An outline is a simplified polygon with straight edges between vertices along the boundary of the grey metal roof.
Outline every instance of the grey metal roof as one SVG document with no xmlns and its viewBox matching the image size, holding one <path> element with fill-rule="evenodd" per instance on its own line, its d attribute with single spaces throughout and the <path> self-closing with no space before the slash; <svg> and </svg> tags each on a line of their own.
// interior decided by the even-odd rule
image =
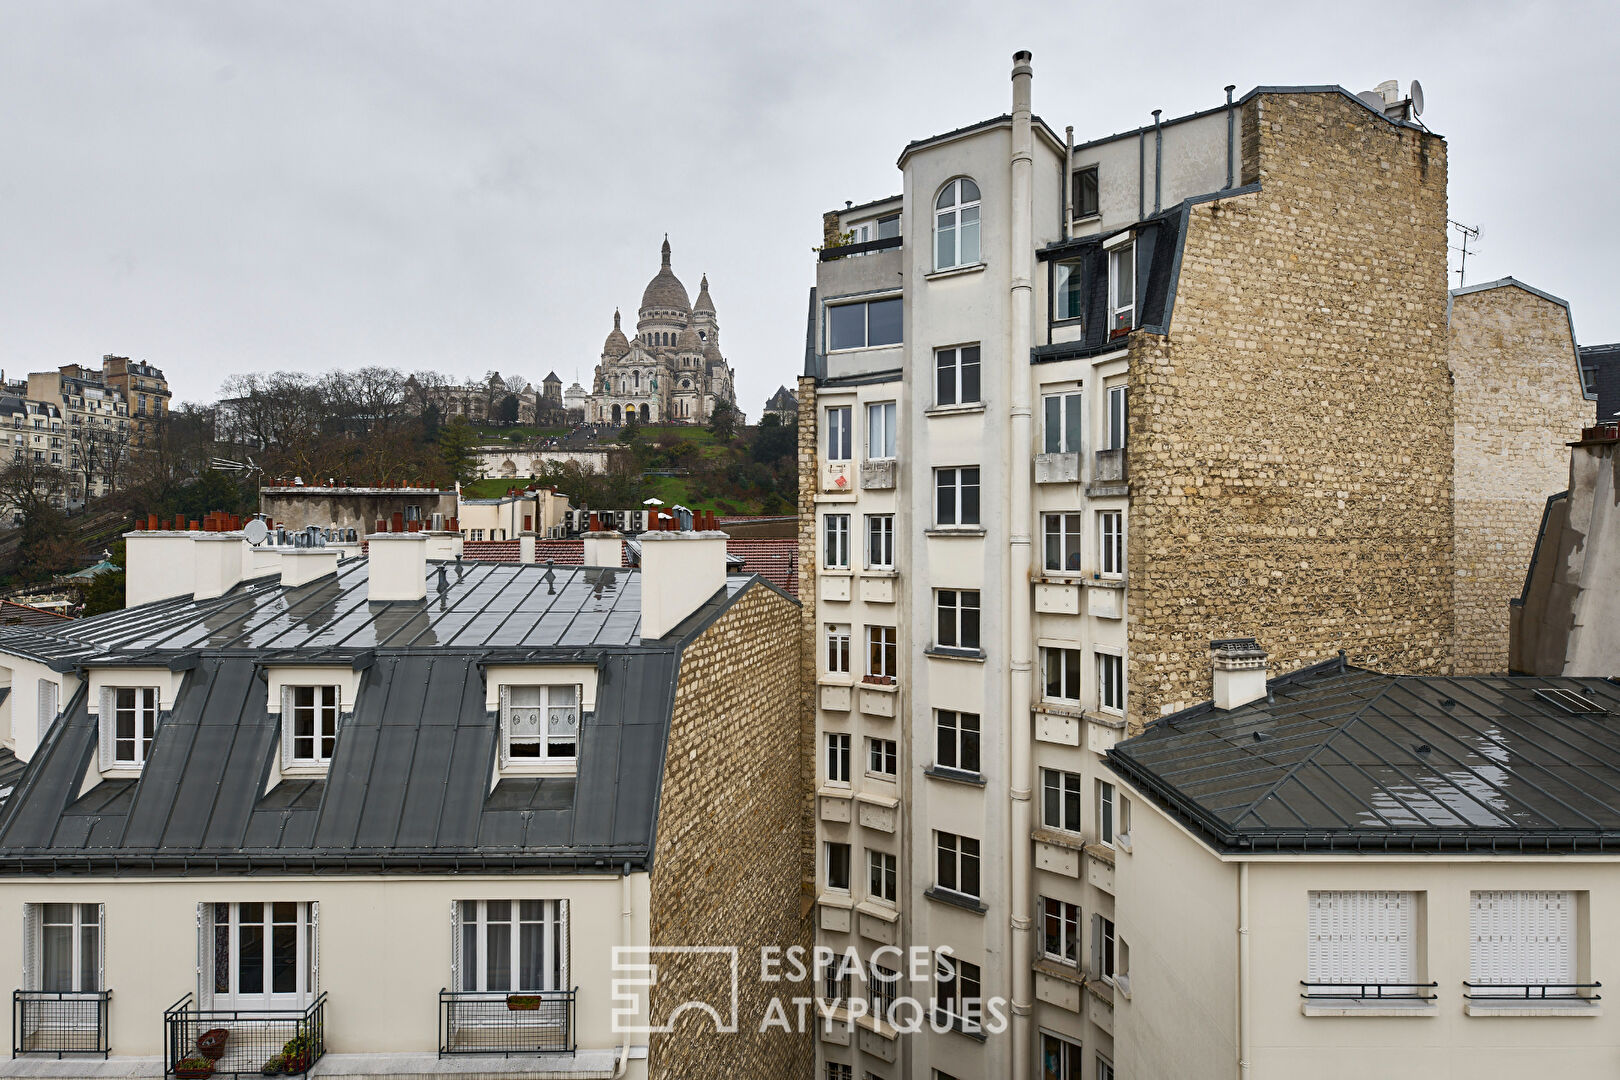
<svg viewBox="0 0 1620 1080">
<path fill-rule="evenodd" d="M 1523 851 L 1620 850 L 1620 686 L 1608 678 L 1400 677 L 1358 669 L 1335 661 L 1270 682 L 1271 697 L 1228 712 L 1205 704 L 1150 724 L 1141 735 L 1117 744 L 1106 757 L 1113 769 L 1220 850 Z M 1572 713 L 1552 700 L 1564 689 L 1596 711 Z"/>
</svg>

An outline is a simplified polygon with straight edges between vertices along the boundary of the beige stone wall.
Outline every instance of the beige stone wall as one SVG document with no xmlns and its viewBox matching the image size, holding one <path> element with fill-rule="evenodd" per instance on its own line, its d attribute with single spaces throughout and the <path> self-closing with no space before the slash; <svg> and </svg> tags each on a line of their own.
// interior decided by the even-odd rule
<svg viewBox="0 0 1620 1080">
<path fill-rule="evenodd" d="M 1449 354 L 1454 381 L 1456 485 L 1456 564 L 1457 672 L 1467 675 L 1508 670 L 1509 600 L 1520 594 L 1548 495 L 1566 489 L 1569 475 L 1568 443 L 1579 438 L 1582 426 L 1592 422 L 1595 407 L 1581 395 L 1575 346 L 1566 307 L 1513 284 L 1454 296 L 1450 315 Z"/>
<path fill-rule="evenodd" d="M 1273 671 L 1286 671 L 1347 649 L 1355 662 L 1387 671 L 1449 671 L 1453 651 L 1452 412 L 1445 343 L 1446 257 L 1446 146 L 1439 137 L 1393 126 L 1338 94 L 1259 95 L 1243 111 L 1244 179 L 1260 181 L 1261 191 L 1193 207 L 1168 339 L 1137 333 L 1131 341 L 1129 465 L 1132 493 L 1128 539 L 1128 655 L 1131 721 L 1139 723 L 1212 696 L 1208 644 L 1212 638 L 1252 634 L 1270 651 Z"/>
<path fill-rule="evenodd" d="M 761 947 L 810 946 L 812 926 L 801 910 L 802 850 L 798 604 L 758 583 L 683 651 L 668 745 L 651 882 L 651 945 L 656 946 L 720 945 L 737 947 L 740 973 L 739 1031 L 718 1034 L 709 1018 L 689 1011 L 675 1020 L 675 1032 L 651 1036 L 648 1076 L 672 1080 L 729 1076 L 777 1080 L 809 1080 L 814 1055 L 809 1035 L 758 1031 L 770 997 L 807 993 L 806 987 L 760 981 Z M 654 955 L 660 973 L 650 1001 L 656 1023 L 685 1001 L 730 1003 L 729 968 L 712 956 Z"/>
<path fill-rule="evenodd" d="M 817 785 L 816 726 L 818 654 L 819 644 L 817 630 L 819 599 L 817 590 L 816 489 L 818 474 L 817 454 L 819 413 L 814 378 L 800 376 L 798 387 L 798 494 L 797 505 L 799 552 L 798 567 L 801 629 L 801 709 L 802 741 L 801 778 L 803 797 L 803 843 L 806 872 L 804 890 L 806 908 L 814 901 L 815 889 L 816 843 L 815 790 Z"/>
</svg>

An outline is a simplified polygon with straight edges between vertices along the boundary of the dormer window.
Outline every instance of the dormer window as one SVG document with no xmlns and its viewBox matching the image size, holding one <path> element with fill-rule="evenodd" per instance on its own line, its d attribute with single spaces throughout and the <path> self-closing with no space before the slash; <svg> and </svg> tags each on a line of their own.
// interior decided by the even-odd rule
<svg viewBox="0 0 1620 1080">
<path fill-rule="evenodd" d="M 504 761 L 512 763 L 545 763 L 572 764 L 577 757 L 581 714 L 581 687 L 576 684 L 563 685 L 511 685 L 502 687 L 502 745 Z"/>
<path fill-rule="evenodd" d="M 290 739 L 290 759 L 293 764 L 328 764 L 333 756 L 340 713 L 340 691 L 338 686 L 288 686 L 283 689 L 287 699 L 283 710 L 287 734 Z"/>
<path fill-rule="evenodd" d="M 105 687 L 102 691 L 101 716 L 103 759 L 103 767 L 126 768 L 141 768 L 148 756 L 159 720 L 159 690 L 155 687 Z"/>
</svg>

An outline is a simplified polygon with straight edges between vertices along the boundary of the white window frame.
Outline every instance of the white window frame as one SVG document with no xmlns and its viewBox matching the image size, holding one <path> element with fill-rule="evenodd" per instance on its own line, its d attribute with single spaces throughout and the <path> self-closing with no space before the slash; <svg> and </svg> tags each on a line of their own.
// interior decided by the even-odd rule
<svg viewBox="0 0 1620 1080">
<path fill-rule="evenodd" d="M 1121 716 L 1125 712 L 1126 696 L 1124 657 L 1117 652 L 1100 651 L 1096 653 L 1098 711 Z"/>
<path fill-rule="evenodd" d="M 823 518 L 823 565 L 825 569 L 850 569 L 850 537 L 851 515 L 847 514 L 826 514 Z"/>
<path fill-rule="evenodd" d="M 874 297 L 852 302 L 828 303 L 827 308 L 827 353 L 852 352 L 860 349 L 875 348 L 894 348 L 903 345 L 904 325 L 903 300 L 899 295 Z M 873 342 L 870 317 L 871 305 L 893 303 L 901 305 L 902 322 L 900 327 L 901 337 L 893 341 Z M 859 345 L 841 344 L 835 345 L 832 341 L 834 310 L 860 307 L 863 321 L 862 339 Z"/>
<path fill-rule="evenodd" d="M 500 686 L 501 762 L 503 766 L 576 767 L 583 730 L 583 685 L 576 683 L 507 683 Z M 514 717 L 514 710 L 536 710 L 535 733 L 532 737 L 525 731 L 520 740 L 513 737 L 516 722 L 528 723 L 528 717 Z M 539 701 L 514 703 L 514 691 L 527 698 L 532 691 L 539 691 Z M 513 754 L 514 745 L 526 746 L 533 742 L 539 753 Z"/>
<path fill-rule="evenodd" d="M 898 745 L 896 740 L 869 736 L 867 740 L 867 775 L 886 780 L 894 780 L 898 775 Z"/>
<path fill-rule="evenodd" d="M 845 675 L 850 674 L 851 629 L 850 624 L 826 624 L 827 651 L 826 656 L 826 669 L 828 674 Z"/>
<path fill-rule="evenodd" d="M 109 761 L 112 768 L 127 769 L 141 769 L 149 756 L 161 718 L 161 688 L 149 686 L 124 687 L 108 685 L 103 692 L 104 715 L 100 719 L 105 726 L 109 749 Z M 127 713 L 131 723 L 131 735 L 126 737 L 119 734 L 119 719 Z M 125 706 L 126 694 L 129 704 Z"/>
<path fill-rule="evenodd" d="M 936 974 L 937 1012 L 967 1032 L 979 1032 L 982 1023 L 983 1007 L 982 968 L 977 964 L 963 960 L 958 956 L 940 954 L 936 962 Z M 948 971 L 950 978 L 944 978 Z"/>
<path fill-rule="evenodd" d="M 831 785 L 846 787 L 851 783 L 851 752 L 852 738 L 849 733 L 834 732 L 826 734 L 826 772 L 827 782 Z"/>
<path fill-rule="evenodd" d="M 980 899 L 983 886 L 982 845 L 978 839 L 940 830 L 935 830 L 935 889 L 976 900 Z M 970 867 L 973 881 L 968 880 Z M 971 891 L 967 891 L 970 884 L 976 887 Z"/>
<path fill-rule="evenodd" d="M 850 893 L 852 883 L 852 847 L 848 842 L 826 841 L 824 845 L 824 869 L 826 888 L 830 892 Z M 842 872 L 842 885 L 835 883 L 834 868 L 841 865 Z"/>
<path fill-rule="evenodd" d="M 339 730 L 342 712 L 341 687 L 337 685 L 289 685 L 282 686 L 282 723 L 284 746 L 284 764 L 291 767 L 329 765 Z M 299 716 L 307 711 L 310 722 L 310 736 L 298 735 Z M 298 699 L 306 691 L 311 697 L 308 705 L 300 705 Z M 310 753 L 300 754 L 300 743 L 309 742 Z M 324 746 L 329 740 L 332 746 L 323 753 Z"/>
<path fill-rule="evenodd" d="M 1116 951 L 1117 937 L 1117 927 L 1113 921 L 1099 914 L 1093 914 L 1092 919 L 1094 976 L 1111 985 L 1115 983 L 1117 955 Z"/>
<path fill-rule="evenodd" d="M 1039 907 L 1041 924 L 1039 942 L 1043 958 L 1055 963 L 1078 968 L 1083 945 L 1082 936 L 1083 915 L 1080 905 L 1049 896 L 1041 898 Z M 1048 946 L 1050 939 L 1049 928 L 1056 923 L 1059 951 L 1053 953 Z"/>
<path fill-rule="evenodd" d="M 568 901 L 526 897 L 522 898 L 454 901 L 452 909 L 452 988 L 461 993 L 485 993 L 501 997 L 511 994 L 544 993 L 569 989 Z M 523 927 L 538 927 L 541 937 L 540 986 L 522 985 Z M 491 931 L 491 927 L 507 927 L 505 947 L 508 987 L 491 986 L 491 960 L 499 945 Z M 495 917 L 491 908 L 505 903 L 506 919 Z M 540 904 L 540 910 L 525 917 L 525 904 Z"/>
<path fill-rule="evenodd" d="M 105 905 L 100 903 L 60 902 L 31 903 L 24 904 L 24 932 L 26 947 L 24 958 L 23 988 L 33 991 L 70 994 L 96 994 L 105 987 Z M 46 986 L 50 966 L 46 954 L 51 928 L 68 928 L 68 986 Z M 67 921 L 49 921 L 47 917 L 52 908 L 68 908 Z M 93 936 L 87 941 L 87 932 Z"/>
<path fill-rule="evenodd" d="M 981 595 L 979 590 L 953 589 L 935 589 L 936 626 L 936 646 L 940 648 L 978 651 L 981 647 Z M 973 632 L 969 641 L 969 629 Z M 969 613 L 972 617 L 970 626 Z"/>
<path fill-rule="evenodd" d="M 983 387 L 982 382 L 982 349 L 978 343 L 935 349 L 935 375 L 934 390 L 936 407 L 956 407 L 982 404 Z M 968 398 L 965 376 L 968 367 L 974 370 L 975 393 Z M 941 392 L 947 380 L 949 385 L 949 395 Z M 968 355 L 971 351 L 971 361 Z"/>
<path fill-rule="evenodd" d="M 897 435 L 897 403 L 893 401 L 869 402 L 866 407 L 867 429 L 867 461 L 892 460 L 896 459 Z"/>
<path fill-rule="evenodd" d="M 898 678 L 898 635 L 896 627 L 883 625 L 868 625 L 867 630 L 867 675 Z M 881 666 L 886 670 L 873 670 L 879 666 L 876 662 L 881 657 L 884 662 Z M 887 670 L 892 659 L 894 670 Z"/>
<path fill-rule="evenodd" d="M 934 470 L 934 521 L 937 528 L 978 528 L 982 521 L 982 477 L 981 468 L 975 465 L 940 467 Z M 964 494 L 969 488 L 973 489 L 975 505 L 972 519 L 968 521 L 964 501 Z M 951 511 L 951 520 L 945 520 L 943 509 L 945 491 L 950 491 Z M 967 481 L 971 472 L 971 482 Z"/>
<path fill-rule="evenodd" d="M 1042 646 L 1040 650 L 1041 670 L 1041 700 L 1078 705 L 1083 691 L 1081 672 L 1082 653 L 1080 649 L 1057 646 Z M 1072 679 L 1073 696 L 1050 694 L 1052 666 L 1055 661 L 1060 667 L 1060 690 L 1068 690 Z"/>
<path fill-rule="evenodd" d="M 1114 510 L 1097 511 L 1099 555 L 1099 572 L 1102 578 L 1115 580 L 1123 578 L 1125 573 L 1124 511 Z"/>
<path fill-rule="evenodd" d="M 955 177 L 942 186 L 933 204 L 933 269 L 938 271 L 976 265 L 981 261 L 982 244 L 980 212 L 981 192 L 975 181 L 968 177 Z"/>
<path fill-rule="evenodd" d="M 1085 294 L 1084 259 L 1076 258 L 1054 261 L 1052 266 L 1051 283 L 1051 322 L 1083 327 Z M 1063 305 L 1064 296 L 1075 296 L 1080 300 L 1081 308 L 1079 314 L 1068 314 Z"/>
<path fill-rule="evenodd" d="M 866 565 L 868 569 L 883 570 L 893 570 L 895 566 L 894 553 L 894 514 L 869 514 L 865 516 L 866 526 Z"/>
<path fill-rule="evenodd" d="M 1093 164 L 1071 169 L 1071 199 L 1070 206 L 1074 221 L 1081 221 L 1100 216 L 1100 165 Z M 1080 178 L 1087 173 L 1092 174 L 1091 191 L 1096 204 L 1095 208 L 1088 211 L 1083 210 L 1079 192 Z"/>
<path fill-rule="evenodd" d="M 898 888 L 898 860 L 896 855 L 874 849 L 868 849 L 868 895 L 871 899 L 891 905 L 897 904 Z"/>
<path fill-rule="evenodd" d="M 980 773 L 982 765 L 982 726 L 980 714 L 936 708 L 935 713 L 935 766 L 961 772 L 975 774 Z M 970 734 L 974 761 L 972 768 L 965 764 Z M 951 761 L 945 761 L 947 747 L 950 752 Z M 963 722 L 971 718 L 971 729 Z M 950 717 L 950 723 L 945 722 L 946 717 Z"/>
<path fill-rule="evenodd" d="M 1083 833 L 1084 812 L 1083 779 L 1080 774 L 1059 769 L 1041 768 L 1041 823 L 1044 828 L 1075 834 Z"/>
<path fill-rule="evenodd" d="M 1077 388 L 1042 394 L 1042 421 L 1043 427 L 1042 452 L 1049 454 L 1073 454 L 1082 452 L 1084 440 L 1084 394 L 1082 389 Z"/>
<path fill-rule="evenodd" d="M 830 406 L 826 409 L 827 432 L 826 461 L 848 461 L 852 459 L 852 426 L 853 408 L 849 404 L 848 405 Z"/>
<path fill-rule="evenodd" d="M 1108 295 L 1110 335 L 1117 328 L 1135 329 L 1136 323 L 1136 244 L 1134 239 L 1128 243 L 1118 245 L 1108 251 L 1109 287 Z M 1122 264 L 1129 258 L 1129 275 L 1121 275 Z M 1122 289 L 1122 281 L 1130 286 L 1128 297 Z"/>
<path fill-rule="evenodd" d="M 1084 514 L 1078 511 L 1055 511 L 1042 514 L 1042 551 L 1043 566 L 1046 572 L 1057 574 L 1078 574 L 1082 572 L 1084 561 Z M 1056 545 L 1056 565 L 1054 565 L 1054 540 Z"/>
<path fill-rule="evenodd" d="M 1083 1047 L 1079 1042 L 1043 1028 L 1040 1032 L 1040 1058 L 1037 1070 L 1041 1080 L 1082 1080 Z M 1048 1052 L 1056 1049 L 1057 1062 L 1053 1063 L 1048 1060 Z"/>
<path fill-rule="evenodd" d="M 1111 848 L 1115 847 L 1117 801 L 1118 797 L 1115 785 L 1099 779 L 1097 783 L 1097 793 L 1098 835 L 1100 843 Z"/>
<path fill-rule="evenodd" d="M 1128 441 L 1128 421 L 1127 400 L 1128 386 L 1122 383 L 1106 387 L 1107 421 L 1107 440 L 1105 449 L 1114 450 L 1126 448 Z"/>
<path fill-rule="evenodd" d="M 315 948 L 317 906 L 315 902 L 262 900 L 206 903 L 209 920 L 208 955 L 201 959 L 211 986 L 210 996 L 214 1008 L 240 1010 L 263 1009 L 303 1009 L 314 999 L 318 965 Z M 275 927 L 296 925 L 295 991 L 277 993 L 273 988 Z M 245 925 L 262 932 L 261 990 L 257 992 L 241 991 L 240 964 L 243 957 L 242 929 Z M 215 962 L 220 950 L 218 935 L 222 929 L 226 934 L 225 953 L 229 966 L 223 974 L 225 989 L 220 989 L 220 973 Z M 275 906 L 279 903 L 296 903 L 295 922 L 291 924 L 275 919 Z M 243 923 L 241 910 L 244 904 L 262 904 L 262 916 L 258 922 Z M 220 922 L 220 908 L 226 908 L 227 920 Z"/>
</svg>

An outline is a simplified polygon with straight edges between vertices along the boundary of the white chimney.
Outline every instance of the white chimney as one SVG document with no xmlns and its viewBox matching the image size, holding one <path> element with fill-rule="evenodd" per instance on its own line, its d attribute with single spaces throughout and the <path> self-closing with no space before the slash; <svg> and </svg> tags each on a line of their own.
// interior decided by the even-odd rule
<svg viewBox="0 0 1620 1080">
<path fill-rule="evenodd" d="M 247 540 L 239 533 L 193 533 L 191 556 L 194 573 L 194 597 L 198 600 L 217 598 L 227 592 L 242 580 L 246 555 Z"/>
<path fill-rule="evenodd" d="M 583 566 L 620 568 L 623 564 L 623 535 L 616 531 L 601 531 L 583 533 Z"/>
<path fill-rule="evenodd" d="M 1224 710 L 1235 709 L 1265 697 L 1267 693 L 1267 655 L 1254 638 L 1232 638 L 1212 641 L 1213 661 L 1213 695 L 1215 707 Z"/>
<path fill-rule="evenodd" d="M 280 550 L 280 584 L 288 587 L 299 586 L 336 573 L 339 561 L 339 552 L 331 548 L 294 548 Z"/>
<path fill-rule="evenodd" d="M 375 533 L 369 535 L 368 598 L 370 602 L 419 601 L 426 597 L 427 556 L 428 536 L 418 533 Z"/>
<path fill-rule="evenodd" d="M 442 530 L 430 530 L 423 534 L 428 538 L 426 558 L 430 560 L 453 561 L 463 553 L 463 543 L 461 533 Z"/>
<path fill-rule="evenodd" d="M 126 608 L 161 600 L 189 595 L 194 591 L 196 583 L 191 559 L 192 537 L 203 534 L 177 530 L 145 530 L 125 533 Z"/>
<path fill-rule="evenodd" d="M 725 586 L 727 533 L 717 531 L 699 532 L 660 531 L 641 534 L 640 586 L 641 594 L 641 619 L 640 634 L 643 639 L 661 638 L 690 616 Z"/>
<path fill-rule="evenodd" d="M 528 564 L 536 562 L 537 546 L 537 540 L 536 535 L 532 530 L 519 533 L 520 554 L 519 559 L 520 563 Z"/>
</svg>

